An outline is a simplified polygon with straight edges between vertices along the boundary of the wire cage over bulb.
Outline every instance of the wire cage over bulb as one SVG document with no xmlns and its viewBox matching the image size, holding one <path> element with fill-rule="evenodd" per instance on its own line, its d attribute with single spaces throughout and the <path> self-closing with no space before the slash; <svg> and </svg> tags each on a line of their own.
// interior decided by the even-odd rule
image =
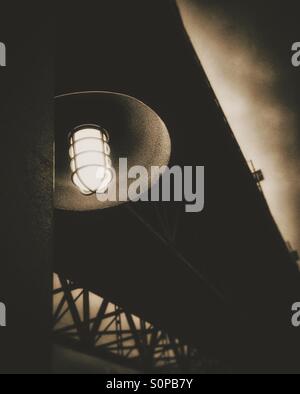
<svg viewBox="0 0 300 394">
<path fill-rule="evenodd" d="M 107 131 L 102 127 L 95 125 L 83 125 L 74 129 L 70 136 L 70 149 L 69 153 L 71 161 L 70 166 L 72 174 L 72 180 L 74 184 L 80 191 L 84 195 L 101 194 L 106 192 L 113 179 L 113 172 L 111 156 L 111 152 L 109 144 L 109 137 Z"/>
</svg>

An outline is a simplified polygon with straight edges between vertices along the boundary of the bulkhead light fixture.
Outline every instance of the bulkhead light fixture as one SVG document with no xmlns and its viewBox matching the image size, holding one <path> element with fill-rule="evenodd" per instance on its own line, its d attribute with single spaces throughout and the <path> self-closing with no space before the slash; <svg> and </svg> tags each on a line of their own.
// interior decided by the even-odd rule
<svg viewBox="0 0 300 394">
<path fill-rule="evenodd" d="M 70 143 L 71 145 L 69 153 L 71 161 L 70 166 L 72 174 L 72 180 L 74 184 L 80 191 L 84 195 L 91 195 L 96 193 L 100 194 L 106 192 L 109 185 L 113 179 L 112 162 L 110 157 L 111 153 L 108 134 L 105 129 L 95 125 L 84 125 L 78 127 L 73 130 L 70 136 Z"/>
<path fill-rule="evenodd" d="M 91 211 L 114 207 L 131 200 L 119 197 L 128 195 L 128 191 L 134 180 L 130 179 L 124 184 L 124 176 L 122 167 L 119 159 L 127 159 L 128 169 L 138 166 L 143 167 L 148 174 L 141 177 L 141 189 L 144 193 L 155 185 L 160 177 L 151 177 L 151 168 L 168 166 L 171 154 L 171 140 L 166 126 L 157 113 L 150 108 L 141 101 L 127 95 L 111 92 L 89 91 L 64 94 L 55 98 L 55 183 L 54 204 L 56 209 L 67 211 Z M 110 187 L 116 189 L 118 198 L 113 201 L 103 201 L 97 197 L 107 191 Z"/>
</svg>

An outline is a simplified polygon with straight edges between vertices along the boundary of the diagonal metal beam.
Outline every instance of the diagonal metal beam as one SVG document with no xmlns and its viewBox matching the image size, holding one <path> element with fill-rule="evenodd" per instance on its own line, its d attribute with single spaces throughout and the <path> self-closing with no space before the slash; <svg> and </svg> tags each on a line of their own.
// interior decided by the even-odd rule
<svg viewBox="0 0 300 394">
<path fill-rule="evenodd" d="M 72 317 L 79 334 L 80 338 L 83 339 L 85 334 L 83 327 L 78 310 L 73 297 L 67 281 L 65 278 L 61 277 L 60 279 L 69 308 Z"/>
<path fill-rule="evenodd" d="M 95 321 L 93 327 L 91 331 L 91 337 L 92 337 L 94 341 L 96 341 L 96 337 L 101 325 L 102 321 L 104 320 L 105 316 L 109 303 L 108 301 L 104 300 L 103 300 L 98 312 L 97 316 L 95 319 Z"/>
<path fill-rule="evenodd" d="M 165 239 L 162 235 L 157 232 L 150 223 L 148 223 L 131 205 L 127 204 L 126 208 L 157 238 L 173 253 L 175 257 L 187 267 L 193 274 L 213 292 L 227 307 L 232 307 L 227 300 L 220 290 L 212 283 L 211 283 L 209 279 L 199 272 L 187 258 L 181 254 L 179 250 L 174 246 L 174 244 Z"/>
</svg>

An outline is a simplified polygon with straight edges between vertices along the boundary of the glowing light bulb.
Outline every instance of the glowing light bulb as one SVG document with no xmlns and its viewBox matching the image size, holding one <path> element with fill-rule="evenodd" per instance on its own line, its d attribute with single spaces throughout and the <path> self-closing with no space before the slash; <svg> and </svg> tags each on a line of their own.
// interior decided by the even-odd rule
<svg viewBox="0 0 300 394">
<path fill-rule="evenodd" d="M 100 127 L 92 125 L 87 125 L 85 126 L 80 126 L 73 131 L 70 138 L 70 144 L 71 144 L 69 153 L 71 160 L 70 166 L 72 173 L 72 180 L 75 186 L 79 189 L 82 194 L 87 195 L 105 193 L 113 179 L 113 174 L 111 156 L 110 158 L 111 153 L 107 131 Z"/>
</svg>

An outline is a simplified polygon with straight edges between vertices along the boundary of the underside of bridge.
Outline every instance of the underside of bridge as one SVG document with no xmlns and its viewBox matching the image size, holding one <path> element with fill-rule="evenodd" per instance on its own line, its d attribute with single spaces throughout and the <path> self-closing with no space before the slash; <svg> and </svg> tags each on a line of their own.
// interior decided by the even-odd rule
<svg viewBox="0 0 300 394">
<path fill-rule="evenodd" d="M 244 158 L 185 31 L 175 3 L 171 1 L 110 0 L 93 2 L 90 7 L 78 7 L 72 3 L 72 10 L 60 4 L 57 32 L 56 94 L 93 90 L 119 92 L 138 98 L 156 111 L 166 123 L 172 140 L 172 165 L 189 166 L 206 165 L 206 209 L 198 214 L 186 214 L 184 203 L 130 203 L 120 207 L 94 212 L 75 212 L 55 211 L 54 341 L 62 347 L 136 370 L 213 372 L 217 371 L 261 371 L 295 370 L 296 366 L 295 331 L 287 329 L 290 307 L 300 295 L 299 277 L 296 267 L 272 217 L 263 195 Z"/>
<path fill-rule="evenodd" d="M 60 345 L 60 352 L 55 353 L 55 366 L 58 373 L 67 372 L 73 373 L 78 372 L 65 362 L 57 368 L 57 364 L 71 351 L 90 356 L 93 361 L 95 373 L 106 372 L 106 368 L 117 373 L 132 373 L 145 372 L 150 373 L 215 372 L 226 372 L 225 366 L 220 365 L 218 360 L 205 359 L 198 350 L 185 344 L 177 338 L 170 336 L 165 332 L 145 321 L 133 315 L 125 309 L 117 306 L 91 292 L 60 276 L 54 274 L 53 305 L 54 303 L 53 317 L 54 338 L 56 345 Z M 82 373 L 86 371 L 83 367 Z"/>
</svg>

